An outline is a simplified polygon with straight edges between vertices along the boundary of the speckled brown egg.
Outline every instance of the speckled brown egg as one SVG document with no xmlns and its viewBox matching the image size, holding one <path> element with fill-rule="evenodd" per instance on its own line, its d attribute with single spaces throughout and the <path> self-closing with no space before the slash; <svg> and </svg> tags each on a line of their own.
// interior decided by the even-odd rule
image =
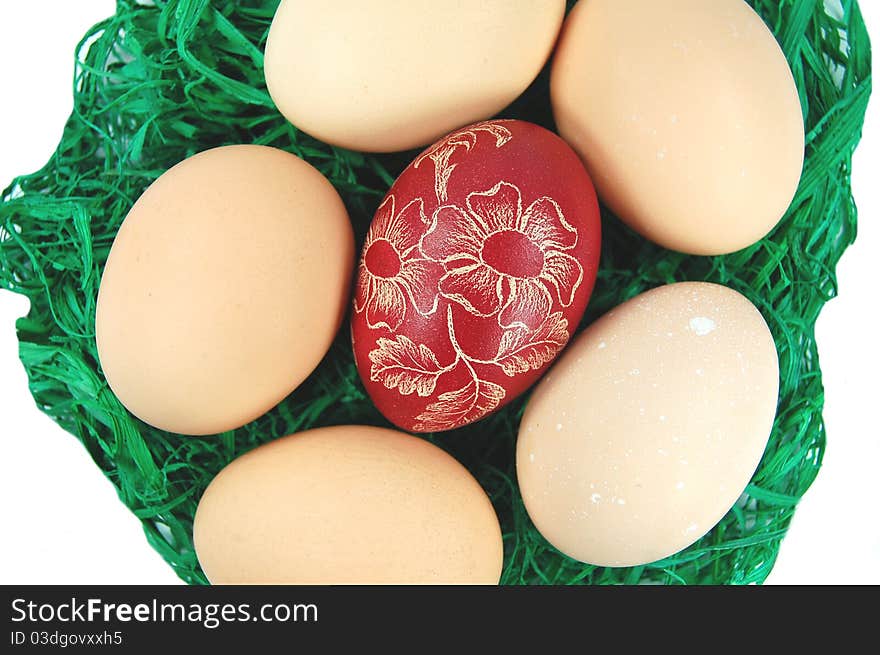
<svg viewBox="0 0 880 655">
<path fill-rule="evenodd" d="M 516 458 L 518 480 L 527 511 L 539 531 L 562 552 L 578 560 L 601 566 L 635 566 L 662 559 L 688 546 L 714 527 L 739 498 L 759 463 L 772 428 L 778 394 L 778 365 L 774 341 L 762 316 L 750 301 L 734 290 L 710 283 L 680 283 L 657 288 L 634 298 L 603 316 L 577 337 L 537 387 L 526 408 L 519 431 Z"/>
</svg>

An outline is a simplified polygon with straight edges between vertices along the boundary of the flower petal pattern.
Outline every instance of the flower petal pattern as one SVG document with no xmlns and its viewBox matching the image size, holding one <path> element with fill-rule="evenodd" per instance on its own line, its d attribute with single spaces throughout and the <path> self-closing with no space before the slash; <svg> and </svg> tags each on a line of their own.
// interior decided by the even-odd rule
<svg viewBox="0 0 880 655">
<path fill-rule="evenodd" d="M 407 204 L 399 213 L 395 213 L 395 195 L 389 195 L 378 208 L 375 219 L 369 230 L 366 241 L 366 248 L 377 239 L 383 238 L 389 241 L 401 256 L 418 244 L 420 235 L 413 228 L 412 220 L 417 220 L 421 223 L 425 222 L 423 210 L 423 202 L 420 197 Z"/>
<path fill-rule="evenodd" d="M 407 296 L 419 314 L 427 315 L 436 311 L 438 299 L 437 289 L 444 270 L 441 265 L 419 257 L 418 248 L 425 219 L 422 198 L 417 198 L 408 203 L 395 215 L 395 197 L 391 193 L 382 203 L 368 232 L 358 270 L 358 280 L 354 304 L 355 312 L 366 311 L 367 323 L 371 329 L 385 328 L 396 331 L 406 316 Z M 385 240 L 393 252 L 388 255 L 399 259 L 399 270 L 392 276 L 387 276 L 385 272 L 371 271 L 367 263 L 366 254 L 375 243 Z"/>
<path fill-rule="evenodd" d="M 422 238 L 421 243 L 422 252 L 429 258 L 438 262 L 448 261 L 468 257 L 478 262 L 483 243 L 488 234 L 474 218 L 455 206 L 441 206 L 433 215 L 431 226 Z"/>
<path fill-rule="evenodd" d="M 489 316 L 497 312 L 501 305 L 500 289 L 501 285 L 501 276 L 496 272 L 484 264 L 476 264 L 450 271 L 440 280 L 439 288 L 442 295 L 461 304 L 469 311 L 481 316 Z"/>
<path fill-rule="evenodd" d="M 567 254 L 552 251 L 545 254 L 544 267 L 540 277 L 550 282 L 555 286 L 558 298 L 563 307 L 568 307 L 572 304 L 575 294 L 583 279 L 583 270 L 581 264 L 573 257 Z"/>
<path fill-rule="evenodd" d="M 393 222 L 395 207 L 395 198 L 393 194 L 385 198 L 377 210 L 374 218 L 371 224 L 367 235 L 366 244 L 369 244 L 377 238 L 386 238 L 390 231 L 390 226 Z"/>
<path fill-rule="evenodd" d="M 487 192 L 473 192 L 468 195 L 466 203 L 470 211 L 485 229 L 486 235 L 505 230 L 514 230 L 518 228 L 522 212 L 520 191 L 515 185 L 501 181 Z"/>
<path fill-rule="evenodd" d="M 441 277 L 446 273 L 442 265 L 427 259 L 410 259 L 402 262 L 400 271 L 397 278 L 398 283 L 405 289 L 413 305 L 421 315 L 428 316 L 436 311 L 438 303 L 438 290 Z"/>
<path fill-rule="evenodd" d="M 550 250 L 570 250 L 577 244 L 577 232 L 565 219 L 559 206 L 556 201 L 548 197 L 542 197 L 531 204 L 527 209 L 522 219 L 524 234 L 545 251 Z"/>
<path fill-rule="evenodd" d="M 552 304 L 552 297 L 544 284 L 540 280 L 517 279 L 513 281 L 510 297 L 499 315 L 499 324 L 505 328 L 521 326 L 531 330 L 537 329 L 549 315 Z"/>
<path fill-rule="evenodd" d="M 367 323 L 373 330 L 383 326 L 392 331 L 396 331 L 406 316 L 406 304 L 404 296 L 400 288 L 392 281 L 373 277 L 372 284 L 372 294 L 369 298 L 366 308 L 366 315 Z"/>
<path fill-rule="evenodd" d="M 356 312 L 362 312 L 370 296 L 372 285 L 372 278 L 362 260 L 358 268 L 358 280 L 356 286 L 354 308 Z"/>
<path fill-rule="evenodd" d="M 420 236 L 413 226 L 426 223 L 424 215 L 422 198 L 416 198 L 403 207 L 398 214 L 394 216 L 388 221 L 385 232 L 381 235 L 393 244 L 398 253 L 403 256 L 414 247 L 418 245 Z M 393 197 L 391 195 L 393 213 Z"/>
</svg>

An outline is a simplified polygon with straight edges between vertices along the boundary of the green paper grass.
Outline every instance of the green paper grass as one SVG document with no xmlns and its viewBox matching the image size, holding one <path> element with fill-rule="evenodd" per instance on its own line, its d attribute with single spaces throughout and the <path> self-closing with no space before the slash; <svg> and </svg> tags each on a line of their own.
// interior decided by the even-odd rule
<svg viewBox="0 0 880 655">
<path fill-rule="evenodd" d="M 303 157 L 320 169 L 343 195 L 360 240 L 386 189 L 415 153 L 375 157 L 330 147 L 296 130 L 279 115 L 267 94 L 262 72 L 262 52 L 277 0 L 157 0 L 153 3 L 119 0 L 116 15 L 89 30 L 78 50 L 74 89 L 75 107 L 56 152 L 41 171 L 17 178 L 4 192 L 0 206 L 0 286 L 29 297 L 32 309 L 17 322 L 21 356 L 37 406 L 82 442 L 127 505 L 142 522 L 148 541 L 187 583 L 206 583 L 192 546 L 192 520 L 199 497 L 214 475 L 236 456 L 268 440 L 303 429 L 345 423 L 387 425 L 367 397 L 357 375 L 346 329 L 342 330 L 327 357 L 306 383 L 267 415 L 235 431 L 208 438 L 183 437 L 153 429 L 131 416 L 110 392 L 98 364 L 94 335 L 95 302 L 102 268 L 117 229 L 136 198 L 158 175 L 189 155 L 221 144 L 254 143 L 279 147 Z M 871 87 L 869 39 L 856 1 L 752 0 L 781 43 L 798 83 L 807 126 L 807 156 L 802 183 L 789 213 L 767 239 L 731 256 L 703 258 L 669 252 L 639 238 L 606 211 L 600 274 L 582 328 L 608 309 L 649 288 L 680 280 L 706 280 L 727 285 L 749 296 L 768 320 L 779 350 L 781 382 L 779 411 L 765 456 L 744 496 L 718 526 L 690 548 L 657 564 L 627 569 L 595 568 L 562 556 L 539 535 L 526 514 L 515 482 L 514 444 L 525 397 L 486 420 L 454 432 L 428 437 L 463 462 L 490 493 L 502 523 L 505 547 L 504 584 L 673 583 L 746 583 L 763 581 L 769 573 L 798 501 L 817 475 L 826 441 L 822 422 L 823 390 L 813 326 L 823 305 L 836 294 L 835 265 L 856 234 L 856 211 L 850 191 L 851 158 L 860 134 Z M 552 126 L 546 70 L 525 95 L 501 115 Z M 83 508 L 83 523 L 101 519 Z"/>
</svg>

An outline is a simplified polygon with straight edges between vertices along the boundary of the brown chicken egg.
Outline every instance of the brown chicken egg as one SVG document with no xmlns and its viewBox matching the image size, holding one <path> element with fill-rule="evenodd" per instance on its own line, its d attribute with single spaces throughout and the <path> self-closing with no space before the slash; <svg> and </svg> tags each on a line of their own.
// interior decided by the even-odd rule
<svg viewBox="0 0 880 655">
<path fill-rule="evenodd" d="M 560 133 L 580 155 L 596 185 L 601 200 L 634 230 L 664 247 L 692 254 L 709 255 L 729 253 L 751 245 L 769 233 L 790 206 L 799 182 L 804 156 L 804 124 L 797 88 L 783 53 L 774 36 L 751 7 L 742 0 L 581 0 L 568 15 L 552 65 L 551 94 L 553 109 Z"/>
<path fill-rule="evenodd" d="M 660 287 L 633 298 L 600 318 L 574 340 L 536 389 L 527 406 L 519 431 L 516 456 L 518 481 L 526 508 L 537 529 L 562 552 L 581 561 L 604 566 L 632 566 L 650 563 L 676 553 L 704 535 L 728 512 L 745 489 L 763 454 L 774 420 L 778 389 L 778 365 L 774 341 L 760 312 L 743 296 L 727 287 L 706 283 L 681 283 Z"/>
<path fill-rule="evenodd" d="M 344 204 L 330 183 L 312 166 L 291 154 L 273 148 L 246 145 L 217 148 L 188 158 L 159 177 L 134 204 L 115 238 L 102 277 L 96 311 L 97 352 L 109 386 L 126 408 L 146 422 L 164 430 L 193 435 L 213 434 L 238 427 L 265 413 L 291 392 L 312 372 L 329 348 L 346 310 L 353 262 L 353 235 Z"/>
<path fill-rule="evenodd" d="M 277 439 L 234 460 L 212 481 L 200 501 L 194 521 L 194 539 L 199 561 L 210 582 L 219 584 L 497 584 L 501 573 L 503 552 L 500 527 L 491 502 L 474 477 L 450 455 L 425 440 L 389 429 L 351 425 L 316 429 Z"/>
</svg>

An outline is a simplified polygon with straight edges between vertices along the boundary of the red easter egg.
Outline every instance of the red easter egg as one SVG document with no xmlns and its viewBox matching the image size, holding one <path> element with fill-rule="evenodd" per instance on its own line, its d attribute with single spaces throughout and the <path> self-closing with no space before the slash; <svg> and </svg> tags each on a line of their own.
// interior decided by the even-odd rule
<svg viewBox="0 0 880 655">
<path fill-rule="evenodd" d="M 392 186 L 373 218 L 361 255 L 352 318 L 352 340 L 358 371 L 376 407 L 396 426 L 414 432 L 450 430 L 477 420 L 505 405 L 536 382 L 566 343 L 583 315 L 595 281 L 600 251 L 600 221 L 595 189 L 579 158 L 561 138 L 540 126 L 517 120 L 492 120 L 462 128 L 429 147 L 406 168 Z"/>
</svg>

